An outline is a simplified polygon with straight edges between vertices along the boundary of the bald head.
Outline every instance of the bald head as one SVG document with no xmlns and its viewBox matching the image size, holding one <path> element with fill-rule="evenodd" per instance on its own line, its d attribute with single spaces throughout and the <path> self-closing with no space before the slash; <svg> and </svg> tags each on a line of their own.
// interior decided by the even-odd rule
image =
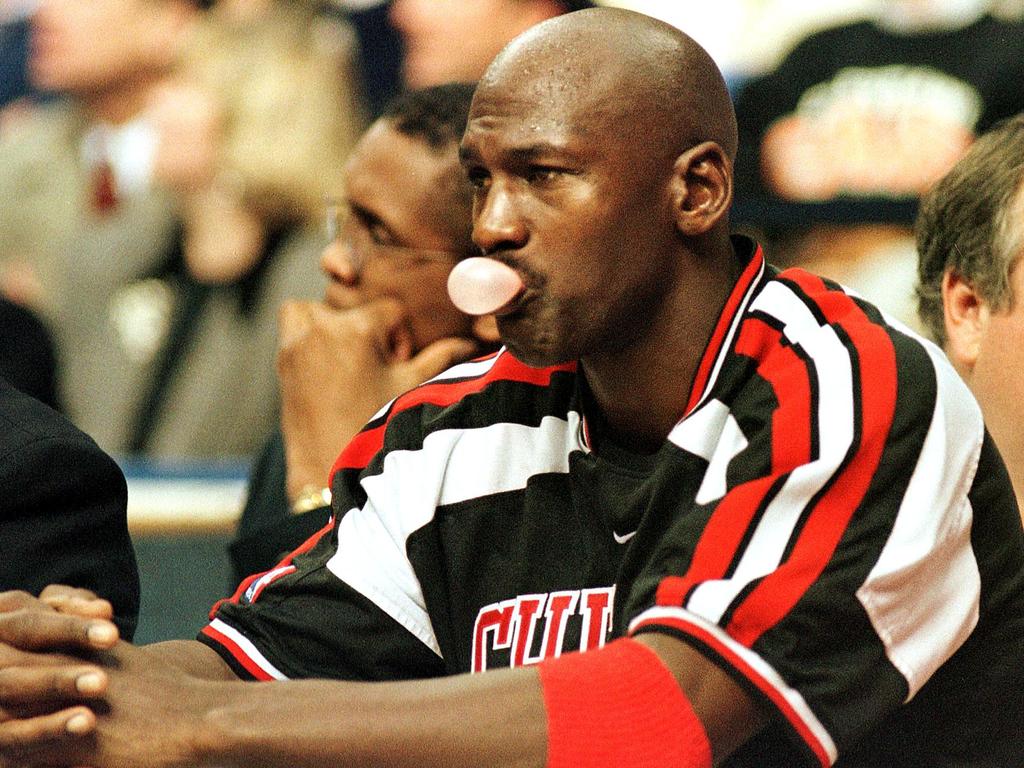
<svg viewBox="0 0 1024 768">
<path fill-rule="evenodd" d="M 577 107 L 574 131 L 642 132 L 648 151 L 670 157 L 706 140 L 719 144 L 730 159 L 736 157 L 737 133 L 734 110 L 724 81 L 712 58 L 694 40 L 672 26 L 642 14 L 614 8 L 598 8 L 560 16 L 537 25 L 511 42 L 490 65 L 477 90 L 481 101 L 496 92 L 506 97 L 510 90 L 534 105 L 571 103 Z"/>
</svg>

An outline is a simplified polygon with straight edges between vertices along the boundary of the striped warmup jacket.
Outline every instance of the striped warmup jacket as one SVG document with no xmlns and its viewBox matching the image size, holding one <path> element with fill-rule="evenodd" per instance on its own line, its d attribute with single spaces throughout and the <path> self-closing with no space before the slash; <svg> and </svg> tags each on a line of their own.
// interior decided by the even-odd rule
<svg viewBox="0 0 1024 768">
<path fill-rule="evenodd" d="M 984 430 L 979 409 L 940 351 L 836 285 L 796 269 L 777 273 L 750 241 L 736 240 L 745 268 L 718 320 L 693 383 L 679 382 L 685 414 L 654 455 L 637 456 L 605 439 L 592 451 L 595 428 L 584 416 L 585 380 L 574 364 L 535 370 L 504 352 L 453 368 L 387 405 L 346 448 L 333 472 L 335 523 L 273 570 L 246 580 L 233 598 L 218 605 L 200 636 L 246 678 L 319 677 L 372 680 L 421 678 L 528 664 L 568 651 L 599 647 L 612 637 L 645 632 L 669 633 L 691 644 L 724 668 L 773 712 L 770 726 L 729 760 L 729 766 L 1024 766 L 1024 536 L 1007 475 Z"/>
</svg>

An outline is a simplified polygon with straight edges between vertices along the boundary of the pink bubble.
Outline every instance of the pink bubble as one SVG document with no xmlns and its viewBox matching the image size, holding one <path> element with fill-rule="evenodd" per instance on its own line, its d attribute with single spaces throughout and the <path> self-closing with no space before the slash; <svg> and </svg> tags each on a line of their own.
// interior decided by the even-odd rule
<svg viewBox="0 0 1024 768">
<path fill-rule="evenodd" d="M 495 313 L 515 298 L 523 289 L 522 280 L 516 272 L 506 265 L 493 259 L 484 257 L 472 257 L 461 261 L 453 268 L 449 276 L 447 285 L 449 296 L 457 308 L 469 315 L 485 315 Z"/>
</svg>

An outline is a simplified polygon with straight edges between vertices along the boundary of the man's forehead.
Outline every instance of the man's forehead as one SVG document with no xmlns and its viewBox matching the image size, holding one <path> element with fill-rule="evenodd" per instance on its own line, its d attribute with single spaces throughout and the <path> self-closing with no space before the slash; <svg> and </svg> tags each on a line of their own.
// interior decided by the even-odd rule
<svg viewBox="0 0 1024 768">
<path fill-rule="evenodd" d="M 589 133 L 595 123 L 621 111 L 623 103 L 617 90 L 608 85 L 609 77 L 595 78 L 577 68 L 548 66 L 522 66 L 480 84 L 474 97 L 468 120 L 469 133 L 478 130 L 492 131 L 499 129 L 505 134 L 574 136 Z"/>
<path fill-rule="evenodd" d="M 457 169 L 457 159 L 454 147 L 448 152 L 436 152 L 421 139 L 405 135 L 383 120 L 379 120 L 365 132 L 350 154 L 343 171 L 344 183 L 350 194 L 371 190 L 376 194 L 394 194 L 395 188 L 404 189 L 421 184 L 433 184 L 444 175 Z"/>
</svg>

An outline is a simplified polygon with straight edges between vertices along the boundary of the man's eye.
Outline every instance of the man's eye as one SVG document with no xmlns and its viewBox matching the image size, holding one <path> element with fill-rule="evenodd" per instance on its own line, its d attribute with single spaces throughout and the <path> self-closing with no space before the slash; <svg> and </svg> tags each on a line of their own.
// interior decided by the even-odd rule
<svg viewBox="0 0 1024 768">
<path fill-rule="evenodd" d="M 562 169 L 544 166 L 532 166 L 527 170 L 526 177 L 527 181 L 532 184 L 542 184 L 549 183 L 556 180 L 562 173 Z"/>
<path fill-rule="evenodd" d="M 375 244 L 385 246 L 394 244 L 394 239 L 389 230 L 379 223 L 377 224 L 370 224 L 367 228 L 371 241 Z"/>
<path fill-rule="evenodd" d="M 485 170 L 477 168 L 470 168 L 467 172 L 469 183 L 476 189 L 483 189 L 488 185 L 490 178 Z"/>
</svg>

